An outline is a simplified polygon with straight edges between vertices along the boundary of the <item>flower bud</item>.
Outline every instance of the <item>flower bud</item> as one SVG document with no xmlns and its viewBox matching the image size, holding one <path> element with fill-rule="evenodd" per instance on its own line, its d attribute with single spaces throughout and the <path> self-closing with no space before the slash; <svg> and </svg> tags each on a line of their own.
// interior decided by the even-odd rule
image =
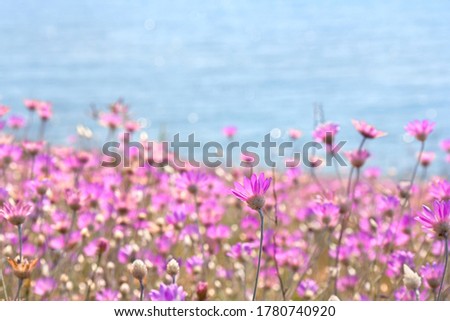
<svg viewBox="0 0 450 321">
<path fill-rule="evenodd" d="M 205 282 L 199 282 L 197 285 L 197 290 L 196 290 L 198 301 L 206 301 L 207 297 L 208 288 L 208 284 Z"/>
<path fill-rule="evenodd" d="M 141 281 L 146 277 L 147 273 L 147 268 L 145 264 L 142 260 L 135 260 L 132 265 L 132 270 L 131 272 L 134 278 L 140 281 Z"/>
<path fill-rule="evenodd" d="M 178 275 L 180 268 L 178 263 L 175 259 L 171 259 L 168 263 L 166 269 L 167 274 L 168 274 L 173 277 L 174 277 L 177 275 Z"/>
<path fill-rule="evenodd" d="M 421 282 L 421 277 L 408 266 L 409 265 L 404 264 L 403 267 L 403 271 L 404 273 L 403 278 L 403 282 L 406 287 L 408 290 L 412 290 L 414 291 L 420 288 Z"/>
</svg>

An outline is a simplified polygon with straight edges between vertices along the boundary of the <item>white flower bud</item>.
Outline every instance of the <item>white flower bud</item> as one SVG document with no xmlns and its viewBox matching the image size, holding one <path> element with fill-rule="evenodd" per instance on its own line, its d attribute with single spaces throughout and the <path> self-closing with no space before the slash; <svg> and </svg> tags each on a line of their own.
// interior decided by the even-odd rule
<svg viewBox="0 0 450 321">
<path fill-rule="evenodd" d="M 171 259 L 168 263 L 166 269 L 167 274 L 168 274 L 173 277 L 177 275 L 178 275 L 180 268 L 178 263 L 175 259 Z"/>
<path fill-rule="evenodd" d="M 135 260 L 132 265 L 132 273 L 133 277 L 140 281 L 141 281 L 146 277 L 147 273 L 147 268 L 145 264 L 142 260 Z"/>
<path fill-rule="evenodd" d="M 409 265 L 404 264 L 403 267 L 403 271 L 404 273 L 403 278 L 403 282 L 407 289 L 410 290 L 416 290 L 420 288 L 421 284 L 421 277 L 408 266 Z"/>
</svg>

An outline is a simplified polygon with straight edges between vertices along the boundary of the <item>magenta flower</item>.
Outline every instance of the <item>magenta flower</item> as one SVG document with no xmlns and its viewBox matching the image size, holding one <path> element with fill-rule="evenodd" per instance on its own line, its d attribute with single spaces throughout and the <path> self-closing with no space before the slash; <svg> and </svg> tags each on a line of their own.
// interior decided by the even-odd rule
<svg viewBox="0 0 450 321">
<path fill-rule="evenodd" d="M 428 135 L 432 132 L 435 126 L 435 123 L 427 120 L 418 121 L 420 120 L 414 120 L 407 124 L 405 128 L 406 132 L 410 135 L 414 137 L 418 140 L 422 142 L 423 142 L 427 139 Z"/>
<path fill-rule="evenodd" d="M 57 286 L 56 282 L 53 278 L 49 277 L 45 277 L 37 279 L 34 288 L 34 293 L 40 296 L 44 296 L 51 293 Z"/>
<path fill-rule="evenodd" d="M 339 125 L 334 123 L 329 122 L 327 123 L 321 124 L 315 129 L 313 133 L 313 137 L 317 140 L 322 142 L 328 145 L 332 145 L 334 140 L 335 135 L 336 136 L 340 129 Z"/>
<path fill-rule="evenodd" d="M 336 225 L 339 217 L 339 207 L 336 205 L 330 202 L 326 202 L 324 203 L 317 203 L 313 206 L 310 208 L 311 212 L 315 214 L 320 220 L 321 223 L 326 227 L 332 227 Z"/>
<path fill-rule="evenodd" d="M 20 202 L 14 205 L 10 204 L 11 203 L 6 202 L 0 210 L 0 215 L 4 217 L 7 221 L 14 225 L 18 226 L 24 223 L 26 218 L 33 213 L 34 209 L 34 205 L 29 202 Z"/>
<path fill-rule="evenodd" d="M 352 120 L 352 122 L 356 130 L 364 137 L 368 139 L 373 139 L 385 136 L 387 134 L 378 130 L 373 126 L 368 124 L 364 121 Z"/>
<path fill-rule="evenodd" d="M 429 190 L 429 193 L 434 199 L 439 200 L 450 200 L 450 182 L 444 179 L 438 179 L 431 183 Z"/>
<path fill-rule="evenodd" d="M 270 186 L 271 182 L 271 177 L 266 179 L 264 173 L 260 173 L 259 177 L 255 174 L 252 175 L 250 179 L 246 177 L 244 179 L 244 184 L 235 183 L 235 189 L 231 191 L 237 198 L 247 203 L 250 208 L 257 211 L 261 210 L 265 204 L 265 199 L 264 195 Z"/>
<path fill-rule="evenodd" d="M 237 127 L 233 126 L 227 126 L 223 128 L 223 133 L 227 138 L 232 139 L 235 135 L 237 132 Z"/>
<path fill-rule="evenodd" d="M 95 239 L 88 244 L 84 249 L 84 253 L 88 256 L 92 257 L 101 255 L 109 249 L 109 242 L 107 239 L 103 238 L 97 238 L 99 239 Z"/>
<path fill-rule="evenodd" d="M 367 150 L 363 149 L 361 150 L 357 150 L 345 153 L 350 162 L 353 167 L 358 168 L 362 167 L 370 156 L 371 155 Z"/>
<path fill-rule="evenodd" d="M 304 281 L 300 282 L 297 288 L 297 293 L 301 299 L 311 299 L 318 293 L 319 287 L 315 281 L 311 279 L 305 279 Z"/>
<path fill-rule="evenodd" d="M 8 126 L 13 129 L 19 129 L 25 126 L 26 122 L 24 118 L 20 116 L 12 115 L 8 120 Z"/>
<path fill-rule="evenodd" d="M 176 184 L 179 189 L 187 190 L 188 191 L 192 194 L 197 194 L 199 190 L 200 190 L 205 187 L 208 182 L 208 177 L 204 174 L 199 171 L 186 171 L 188 172 L 183 172 L 176 181 Z"/>
<path fill-rule="evenodd" d="M 447 238 L 450 228 L 450 201 L 439 201 L 435 200 L 433 206 L 433 210 L 428 207 L 424 205 L 422 211 L 416 219 L 418 221 L 422 224 L 423 228 L 431 234 L 435 234 L 439 238 Z"/>
<path fill-rule="evenodd" d="M 420 270 L 420 274 L 422 277 L 426 282 L 426 283 L 431 289 L 436 290 L 439 286 L 441 277 L 442 277 L 444 270 L 444 265 L 439 263 L 434 262 L 432 263 L 428 263 L 421 268 Z"/>
<path fill-rule="evenodd" d="M 178 286 L 177 284 L 166 285 L 162 283 L 161 282 L 159 290 L 152 290 L 149 295 L 151 300 L 154 301 L 184 301 L 186 296 L 186 294 L 182 286 Z"/>
<path fill-rule="evenodd" d="M 441 140 L 440 146 L 444 152 L 445 151 L 446 153 L 450 153 L 450 139 L 446 139 L 442 141 Z"/>
</svg>

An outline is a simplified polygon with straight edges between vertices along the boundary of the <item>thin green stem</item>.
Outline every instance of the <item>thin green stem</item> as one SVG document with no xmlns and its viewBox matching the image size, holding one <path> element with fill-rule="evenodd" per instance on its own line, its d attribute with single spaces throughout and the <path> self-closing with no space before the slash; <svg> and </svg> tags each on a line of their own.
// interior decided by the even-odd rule
<svg viewBox="0 0 450 321">
<path fill-rule="evenodd" d="M 263 244 L 263 238 L 264 232 L 263 234 L 264 228 L 264 216 L 262 210 L 260 210 L 258 211 L 260 218 L 260 244 L 259 249 L 258 262 L 256 275 L 254 289 L 253 294 L 252 301 L 255 301 L 256 299 L 256 295 L 260 270 L 261 259 Z"/>
<path fill-rule="evenodd" d="M 448 236 L 446 235 L 444 239 L 445 245 L 445 259 L 444 270 L 442 276 L 438 293 L 436 302 L 437 301 L 440 301 L 441 294 L 445 278 L 447 269 L 448 261 Z"/>
</svg>

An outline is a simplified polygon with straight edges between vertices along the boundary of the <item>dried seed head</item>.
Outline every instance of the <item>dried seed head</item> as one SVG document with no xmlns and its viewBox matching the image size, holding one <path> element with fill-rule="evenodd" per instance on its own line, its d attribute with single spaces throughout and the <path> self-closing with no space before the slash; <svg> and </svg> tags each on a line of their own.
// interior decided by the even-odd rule
<svg viewBox="0 0 450 321">
<path fill-rule="evenodd" d="M 404 273 L 403 278 L 403 282 L 407 289 L 410 290 L 416 290 L 420 288 L 421 282 L 421 277 L 408 266 L 409 265 L 404 264 L 403 267 L 403 271 Z"/>
<path fill-rule="evenodd" d="M 178 263 L 175 259 L 171 259 L 168 263 L 166 269 L 167 274 L 168 274 L 173 277 L 177 275 L 178 275 L 180 268 Z"/>
<path fill-rule="evenodd" d="M 335 295 L 331 295 L 329 299 L 327 300 L 330 301 L 340 301 L 340 299 Z"/>
<path fill-rule="evenodd" d="M 147 273 L 147 268 L 145 264 L 142 260 L 135 260 L 132 265 L 132 271 L 131 271 L 134 278 L 140 281 L 141 281 L 146 277 Z"/>
</svg>

